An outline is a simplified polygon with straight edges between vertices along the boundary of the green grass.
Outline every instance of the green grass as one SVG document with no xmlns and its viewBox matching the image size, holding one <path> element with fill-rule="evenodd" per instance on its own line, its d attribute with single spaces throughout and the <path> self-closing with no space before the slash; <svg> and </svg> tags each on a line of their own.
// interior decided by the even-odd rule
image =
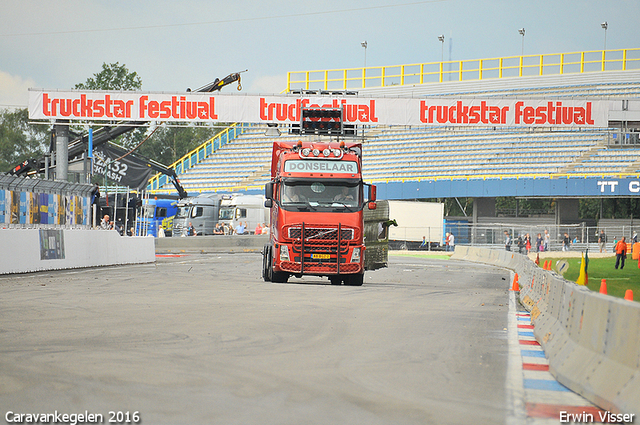
<svg viewBox="0 0 640 425">
<path fill-rule="evenodd" d="M 588 273 L 588 287 L 593 291 L 599 292 L 602 279 L 606 279 L 608 294 L 617 297 L 623 298 L 627 289 L 632 289 L 635 301 L 640 301 L 640 271 L 637 260 L 632 260 L 629 254 L 624 269 L 615 270 L 615 257 L 607 258 L 589 258 Z M 581 259 L 579 258 L 563 258 L 568 262 L 569 266 L 568 270 L 564 274 L 564 278 L 575 282 L 579 276 Z M 554 269 L 557 261 L 562 259 L 553 259 L 553 265 Z M 543 259 L 540 261 L 540 268 L 544 263 Z"/>
</svg>

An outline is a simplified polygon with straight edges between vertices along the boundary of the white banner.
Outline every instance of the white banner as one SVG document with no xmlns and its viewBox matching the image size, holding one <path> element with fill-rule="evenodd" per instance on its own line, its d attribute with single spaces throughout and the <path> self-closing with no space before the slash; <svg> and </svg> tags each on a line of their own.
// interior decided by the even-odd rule
<svg viewBox="0 0 640 425">
<path fill-rule="evenodd" d="M 190 93 L 179 94 L 130 92 L 30 90 L 29 97 L 29 119 L 62 119 L 78 121 L 165 121 L 277 123 L 289 124 L 300 122 L 300 111 L 302 107 L 344 108 L 344 122 L 348 124 L 385 125 L 520 126 L 608 127 L 609 101 L 522 99 L 466 99 L 462 98 L 432 99 L 342 97 L 330 96 L 306 97 L 280 95 L 267 96 Z"/>
</svg>

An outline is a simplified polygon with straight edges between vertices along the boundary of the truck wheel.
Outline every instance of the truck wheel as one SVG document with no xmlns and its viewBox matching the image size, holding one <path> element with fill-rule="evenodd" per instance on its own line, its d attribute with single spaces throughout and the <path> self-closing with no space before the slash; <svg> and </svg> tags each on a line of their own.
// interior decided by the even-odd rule
<svg viewBox="0 0 640 425">
<path fill-rule="evenodd" d="M 335 276 L 329 276 L 329 279 L 331 283 L 331 285 L 340 285 L 342 282 L 342 276 L 338 275 L 333 275 Z"/>
<path fill-rule="evenodd" d="M 275 283 L 284 283 L 288 282 L 289 274 L 285 272 L 278 272 L 272 271 L 271 276 L 271 281 Z"/>
<path fill-rule="evenodd" d="M 271 252 L 270 247 L 269 245 L 265 245 L 263 249 L 263 261 L 262 274 L 263 280 L 267 282 L 271 281 L 270 271 L 271 267 Z"/>
<path fill-rule="evenodd" d="M 364 281 L 364 274 L 353 274 L 351 275 L 345 276 L 345 284 L 351 286 L 362 286 Z"/>
</svg>

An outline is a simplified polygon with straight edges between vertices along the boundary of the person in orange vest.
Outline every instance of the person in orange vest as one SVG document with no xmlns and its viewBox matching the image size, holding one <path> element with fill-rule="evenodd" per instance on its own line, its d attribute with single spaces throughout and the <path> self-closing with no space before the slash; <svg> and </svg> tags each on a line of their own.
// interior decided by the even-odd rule
<svg viewBox="0 0 640 425">
<path fill-rule="evenodd" d="M 620 269 L 623 269 L 626 257 L 626 252 L 627 248 L 626 239 L 625 237 L 622 237 L 620 241 L 619 240 L 615 246 L 616 258 L 615 269 L 619 269 L 618 268 L 620 262 Z"/>
</svg>

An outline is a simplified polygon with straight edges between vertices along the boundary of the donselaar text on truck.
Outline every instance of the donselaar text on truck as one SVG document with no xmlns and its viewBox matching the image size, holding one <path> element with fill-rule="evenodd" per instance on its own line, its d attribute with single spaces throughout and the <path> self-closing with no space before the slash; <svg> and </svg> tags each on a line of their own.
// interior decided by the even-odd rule
<svg viewBox="0 0 640 425">
<path fill-rule="evenodd" d="M 265 206 L 270 207 L 270 239 L 263 249 L 263 277 L 265 281 L 286 282 L 291 275 L 298 277 L 305 275 L 327 276 L 332 284 L 363 285 L 365 267 L 364 258 L 365 254 L 363 209 L 376 209 L 376 187 L 362 182 L 362 147 L 361 143 L 299 141 L 295 143 L 274 142 L 271 169 L 271 181 L 265 185 Z"/>
</svg>

